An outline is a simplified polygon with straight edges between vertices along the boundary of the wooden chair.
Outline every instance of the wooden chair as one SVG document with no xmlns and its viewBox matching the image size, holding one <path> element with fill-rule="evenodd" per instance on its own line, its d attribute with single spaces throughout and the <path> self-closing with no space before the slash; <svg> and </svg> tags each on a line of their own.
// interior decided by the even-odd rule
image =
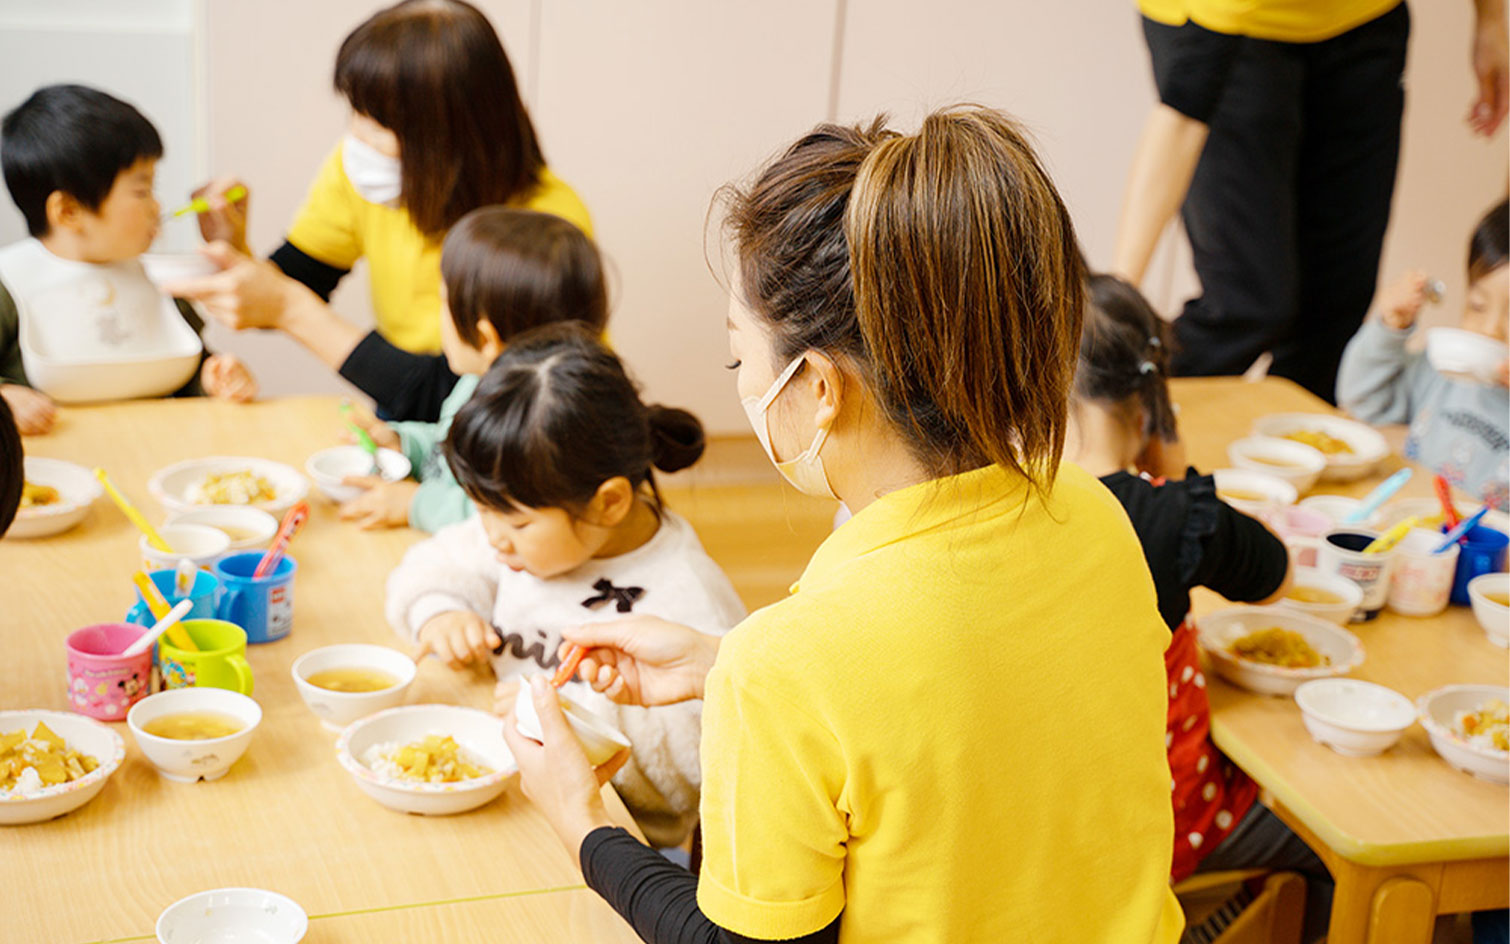
<svg viewBox="0 0 1510 944">
<path fill-rule="evenodd" d="M 1230 871 L 1199 874 L 1176 885 L 1174 889 L 1185 911 L 1187 927 L 1180 944 L 1300 944 L 1303 927 L 1306 887 L 1303 877 L 1292 872 Z"/>
</svg>

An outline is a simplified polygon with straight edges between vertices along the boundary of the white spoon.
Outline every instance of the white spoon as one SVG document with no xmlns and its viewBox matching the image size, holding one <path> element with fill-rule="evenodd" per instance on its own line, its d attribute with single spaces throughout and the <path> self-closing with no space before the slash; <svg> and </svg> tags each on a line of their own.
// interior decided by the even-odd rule
<svg viewBox="0 0 1510 944">
<path fill-rule="evenodd" d="M 181 601 L 176 605 L 159 621 L 120 654 L 125 657 L 135 656 L 144 652 L 153 645 L 162 634 L 181 620 L 193 608 L 193 600 L 186 599 Z"/>
</svg>

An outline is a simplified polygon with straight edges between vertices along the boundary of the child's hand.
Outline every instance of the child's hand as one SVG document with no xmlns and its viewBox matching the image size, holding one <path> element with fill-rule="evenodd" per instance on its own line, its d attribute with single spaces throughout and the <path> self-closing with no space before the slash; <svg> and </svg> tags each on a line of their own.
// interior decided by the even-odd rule
<svg viewBox="0 0 1510 944">
<path fill-rule="evenodd" d="M 494 689 L 494 702 L 492 710 L 494 714 L 506 720 L 512 717 L 520 684 L 520 679 L 514 678 L 497 682 Z"/>
<path fill-rule="evenodd" d="M 1419 270 L 1411 270 L 1380 292 L 1375 302 L 1381 322 L 1389 328 L 1399 331 L 1407 330 L 1414 325 L 1426 296 L 1427 274 Z"/>
<path fill-rule="evenodd" d="M 409 523 L 409 507 L 420 484 L 411 480 L 388 482 L 373 476 L 346 476 L 341 483 L 367 489 L 364 493 L 341 506 L 339 515 L 342 520 L 355 521 L 361 529 L 369 530 L 390 527 L 403 527 Z"/>
<path fill-rule="evenodd" d="M 241 252 L 250 255 L 246 238 L 249 203 L 249 192 L 233 203 L 225 200 L 225 193 L 238 186 L 244 191 L 249 190 L 242 181 L 230 176 L 217 178 L 191 192 L 192 198 L 204 198 L 210 207 L 209 211 L 197 215 L 202 236 L 205 242 L 224 241 Z"/>
<path fill-rule="evenodd" d="M 367 432 L 378 447 L 401 450 L 401 439 L 394 429 L 360 407 L 353 405 L 346 414 L 350 421 Z M 342 435 L 342 442 L 356 442 L 356 436 L 347 428 Z"/>
<path fill-rule="evenodd" d="M 502 643 L 492 626 L 473 611 L 450 611 L 432 618 L 422 626 L 418 634 L 419 648 L 415 655 L 416 662 L 428 653 L 433 653 L 454 670 L 475 662 L 487 665 L 491 650 Z"/>
<path fill-rule="evenodd" d="M 24 435 L 40 435 L 49 432 L 53 427 L 56 420 L 57 410 L 55 403 L 46 395 L 28 387 L 17 384 L 2 384 L 0 388 L 0 396 L 4 397 L 13 414 L 20 433 Z"/>
<path fill-rule="evenodd" d="M 259 390 L 257 381 L 243 362 L 233 355 L 219 354 L 208 358 L 202 367 L 201 384 L 207 396 L 239 403 L 248 402 L 255 398 Z"/>
</svg>

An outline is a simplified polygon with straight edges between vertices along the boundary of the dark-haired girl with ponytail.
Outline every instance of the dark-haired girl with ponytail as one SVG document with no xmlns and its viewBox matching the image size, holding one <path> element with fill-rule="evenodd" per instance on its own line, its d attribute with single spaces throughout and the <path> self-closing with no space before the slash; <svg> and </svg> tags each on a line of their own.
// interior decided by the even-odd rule
<svg viewBox="0 0 1510 944">
<path fill-rule="evenodd" d="M 1136 532 L 1155 585 L 1160 613 L 1172 633 L 1165 659 L 1169 699 L 1166 738 L 1172 780 L 1175 829 L 1172 881 L 1179 881 L 1202 869 L 1283 868 L 1302 872 L 1308 880 L 1307 927 L 1311 938 L 1325 931 L 1332 883 L 1325 867 L 1305 843 L 1257 801 L 1258 786 L 1217 749 L 1210 738 L 1210 709 L 1199 659 L 1194 624 L 1187 619 L 1192 588 L 1203 585 L 1236 602 L 1265 603 L 1281 598 L 1291 579 L 1287 547 L 1265 525 L 1222 502 L 1211 477 L 1185 467 L 1167 383 L 1171 333 L 1135 287 L 1113 275 L 1089 276 L 1088 297 L 1070 408 L 1065 457 L 1100 478 L 1126 510 Z"/>
<path fill-rule="evenodd" d="M 620 362 L 584 324 L 559 323 L 527 332 L 511 341 L 451 423 L 445 457 L 479 513 L 413 547 L 388 579 L 386 610 L 398 633 L 457 669 L 488 661 L 498 678 L 497 705 L 506 711 L 519 681 L 557 669 L 563 628 L 629 615 L 654 615 L 720 636 L 746 615 L 729 580 L 703 549 L 690 524 L 663 506 L 652 469 L 672 472 L 693 464 L 705 446 L 700 422 L 687 411 L 644 404 Z M 612 781 L 646 836 L 659 847 L 679 844 L 696 821 L 700 787 L 700 711 L 693 704 L 646 708 L 615 705 L 581 681 L 564 686 L 575 701 L 606 718 L 628 736 L 634 748 Z"/>
</svg>

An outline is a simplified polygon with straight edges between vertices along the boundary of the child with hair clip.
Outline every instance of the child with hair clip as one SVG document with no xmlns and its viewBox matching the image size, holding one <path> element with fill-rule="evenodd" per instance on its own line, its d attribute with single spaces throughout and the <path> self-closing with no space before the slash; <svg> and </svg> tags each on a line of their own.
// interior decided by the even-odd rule
<svg viewBox="0 0 1510 944">
<path fill-rule="evenodd" d="M 1092 275 L 1087 282 L 1089 297 L 1072 394 L 1065 456 L 1099 478 L 1127 510 L 1154 581 L 1160 613 L 1173 634 L 1165 656 L 1169 701 L 1166 737 L 1171 774 L 1176 833 L 1171 878 L 1177 882 L 1200 870 L 1236 868 L 1289 868 L 1305 873 L 1308 883 L 1307 927 L 1313 935 L 1324 932 L 1331 899 L 1331 879 L 1315 853 L 1257 801 L 1258 786 L 1219 752 L 1210 739 L 1210 712 L 1193 624 L 1187 619 L 1192 588 L 1203 585 L 1236 602 L 1267 603 L 1279 599 L 1290 584 L 1290 561 L 1285 545 L 1260 522 L 1230 507 L 1218 497 L 1212 477 L 1185 469 L 1167 384 L 1170 330 L 1132 285 L 1111 275 Z"/>
<path fill-rule="evenodd" d="M 1342 358 L 1337 385 L 1337 402 L 1360 420 L 1374 424 L 1410 423 L 1404 455 L 1429 467 L 1477 499 L 1500 511 L 1510 510 L 1510 360 L 1500 362 L 1495 386 L 1452 378 L 1437 372 L 1423 352 L 1406 350 L 1429 290 L 1426 274 L 1413 270 L 1380 293 L 1372 314 L 1349 343 Z M 1467 262 L 1468 288 L 1460 328 L 1505 343 L 1510 337 L 1510 203 L 1503 199 L 1482 216 L 1470 238 Z"/>
<path fill-rule="evenodd" d="M 454 416 L 476 389 L 481 376 L 513 337 L 538 326 L 564 321 L 580 321 L 599 334 L 607 323 L 607 292 L 601 258 L 593 241 L 571 222 L 549 213 L 492 205 L 467 213 L 447 234 L 441 257 L 442 289 L 441 344 L 450 369 L 461 377 L 443 403 L 438 422 L 413 421 L 384 423 L 367 416 L 358 420 L 378 445 L 401 451 L 410 460 L 414 478 L 392 483 L 368 476 L 349 477 L 346 482 L 363 487 L 364 493 L 343 505 L 339 515 L 365 529 L 407 525 L 430 533 L 471 516 L 474 506 L 452 474 L 442 454 L 442 445 Z"/>
<path fill-rule="evenodd" d="M 634 613 L 654 615 L 722 635 L 746 614 L 727 577 L 705 552 L 689 523 L 664 507 L 651 470 L 676 471 L 698 460 L 704 445 L 701 423 L 687 411 L 643 404 L 619 360 L 583 325 L 545 326 L 512 340 L 453 420 L 444 448 L 458 482 L 478 508 L 477 516 L 446 528 L 411 549 L 388 579 L 386 614 L 400 634 L 455 668 L 489 661 L 498 679 L 497 708 L 506 712 L 520 679 L 557 668 L 563 628 Z M 566 689 L 574 700 L 611 720 L 633 743 L 631 758 L 612 780 L 651 843 L 669 847 L 683 840 L 696 820 L 701 780 L 699 764 L 700 704 L 692 703 L 647 709 L 614 704 L 578 680 Z"/>
</svg>

